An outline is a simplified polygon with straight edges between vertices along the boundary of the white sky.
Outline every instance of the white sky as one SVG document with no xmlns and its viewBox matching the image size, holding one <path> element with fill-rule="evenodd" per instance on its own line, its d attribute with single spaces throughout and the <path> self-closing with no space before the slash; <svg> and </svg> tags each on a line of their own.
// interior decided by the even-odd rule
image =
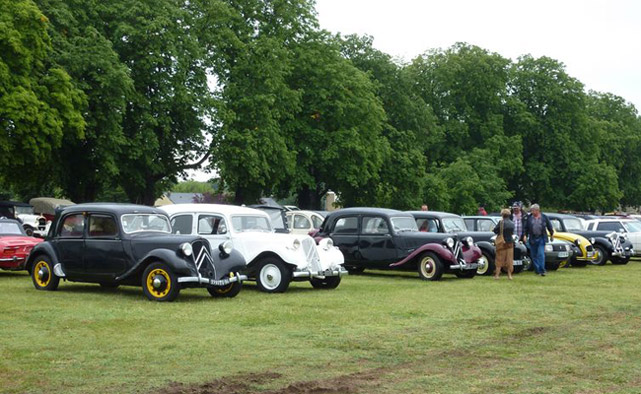
<svg viewBox="0 0 641 394">
<path fill-rule="evenodd" d="M 460 41 L 476 45 L 514 60 L 520 55 L 547 56 L 563 62 L 569 74 L 584 83 L 587 89 L 614 93 L 633 103 L 641 111 L 641 0 L 582 1 L 572 0 L 541 0 L 535 1 L 509 0 L 316 0 L 320 27 L 335 33 L 367 35 L 374 36 L 374 47 L 407 62 L 431 48 L 446 48 Z"/>
</svg>

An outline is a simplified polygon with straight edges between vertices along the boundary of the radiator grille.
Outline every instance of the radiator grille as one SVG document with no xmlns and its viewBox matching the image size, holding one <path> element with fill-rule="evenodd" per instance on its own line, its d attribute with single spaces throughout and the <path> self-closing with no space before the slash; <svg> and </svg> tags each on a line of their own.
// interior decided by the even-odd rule
<svg viewBox="0 0 641 394">
<path fill-rule="evenodd" d="M 302 243 L 304 254 L 305 252 L 306 259 L 313 271 L 320 271 L 322 270 L 319 256 L 316 245 L 313 239 L 309 237 L 303 239 Z"/>
</svg>

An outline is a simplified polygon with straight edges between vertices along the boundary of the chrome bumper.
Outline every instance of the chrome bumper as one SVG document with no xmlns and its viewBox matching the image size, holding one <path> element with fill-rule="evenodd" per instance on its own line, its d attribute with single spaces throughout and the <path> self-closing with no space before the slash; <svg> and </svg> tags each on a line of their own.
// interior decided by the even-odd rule
<svg viewBox="0 0 641 394">
<path fill-rule="evenodd" d="M 449 269 L 453 270 L 457 269 L 462 270 L 476 270 L 479 268 L 484 267 L 484 262 L 480 261 L 482 262 L 472 263 L 461 263 L 449 266 Z"/>
<path fill-rule="evenodd" d="M 245 275 L 236 274 L 236 275 L 230 278 L 225 278 L 220 280 L 210 279 L 202 277 L 180 277 L 176 280 L 180 283 L 197 283 L 206 285 L 217 286 L 225 286 L 238 281 L 244 281 L 249 278 Z"/>
<path fill-rule="evenodd" d="M 303 278 L 307 277 L 312 278 L 322 277 L 341 276 L 348 275 L 348 272 L 345 268 L 341 267 L 339 269 L 320 271 L 310 271 L 312 270 L 304 271 L 297 271 L 293 272 L 293 278 Z"/>
</svg>

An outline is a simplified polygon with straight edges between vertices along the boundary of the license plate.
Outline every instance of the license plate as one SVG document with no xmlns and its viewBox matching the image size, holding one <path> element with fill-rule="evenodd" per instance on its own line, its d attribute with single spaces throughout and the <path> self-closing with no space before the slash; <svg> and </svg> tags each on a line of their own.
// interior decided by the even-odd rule
<svg viewBox="0 0 641 394">
<path fill-rule="evenodd" d="M 513 266 L 519 266 L 523 265 L 523 264 L 522 260 L 514 260 L 513 262 Z"/>
<path fill-rule="evenodd" d="M 569 253 L 567 252 L 561 252 L 557 255 L 562 258 L 570 256 L 569 255 Z"/>
</svg>

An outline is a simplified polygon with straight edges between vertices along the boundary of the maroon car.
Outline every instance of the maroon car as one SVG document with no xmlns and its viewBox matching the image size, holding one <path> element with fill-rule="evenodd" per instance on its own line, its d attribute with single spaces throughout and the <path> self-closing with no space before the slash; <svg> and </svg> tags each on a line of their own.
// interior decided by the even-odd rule
<svg viewBox="0 0 641 394">
<path fill-rule="evenodd" d="M 18 221 L 11 219 L 0 219 L 0 269 L 9 270 L 24 270 L 26 260 L 34 246 L 44 240 L 27 236 L 23 228 Z"/>
<path fill-rule="evenodd" d="M 389 209 L 371 208 L 349 208 L 336 211 L 328 215 L 315 237 L 318 240 L 328 236 L 343 253 L 345 258 L 345 267 L 352 272 L 358 272 L 364 269 L 384 269 L 417 270 L 420 278 L 426 280 L 439 280 L 444 273 L 450 273 L 462 278 L 470 278 L 475 275 L 478 267 L 484 263 L 480 260 L 482 253 L 470 236 L 460 237 L 456 234 L 451 234 L 420 232 L 412 215 L 408 213 Z"/>
</svg>

